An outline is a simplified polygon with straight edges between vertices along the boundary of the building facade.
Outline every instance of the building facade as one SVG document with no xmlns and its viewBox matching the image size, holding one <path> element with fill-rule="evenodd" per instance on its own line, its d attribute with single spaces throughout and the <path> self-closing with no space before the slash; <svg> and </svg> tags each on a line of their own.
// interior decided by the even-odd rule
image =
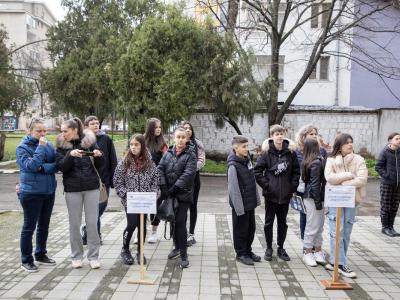
<svg viewBox="0 0 400 300">
<path fill-rule="evenodd" d="M 47 96 L 42 94 L 39 79 L 40 71 L 44 69 L 52 66 L 46 47 L 46 34 L 50 27 L 56 23 L 56 19 L 46 4 L 36 1 L 25 1 L 21 0 L 7 1 L 0 1 L 0 2 L 0 25 L 8 33 L 7 47 L 13 52 L 12 56 L 12 60 L 14 68 L 19 69 L 18 74 L 24 77 L 32 82 L 35 89 L 35 93 L 29 106 L 29 111 L 25 114 L 21 115 L 18 121 L 18 129 L 25 129 L 27 124 L 27 119 L 30 115 L 37 116 L 47 116 Z M 12 114 L 8 114 L 5 119 L 7 122 L 6 127 L 11 130 L 16 126 L 17 122 L 9 122 L 13 118 Z M 48 127 L 55 127 L 55 120 L 48 119 Z"/>
<path fill-rule="evenodd" d="M 397 33 L 391 33 L 390 29 L 395 28 L 400 18 L 400 9 L 394 6 L 390 9 L 385 9 L 382 13 L 366 19 L 365 23 L 371 28 L 379 26 L 376 32 L 368 30 L 360 31 L 351 36 L 353 45 L 349 47 L 349 41 L 334 40 L 325 49 L 326 54 L 322 56 L 313 72 L 294 99 L 293 105 L 319 105 L 347 107 L 352 106 L 362 106 L 370 108 L 400 108 L 400 87 L 397 80 L 382 78 L 351 60 L 347 57 L 352 56 L 361 59 L 364 66 L 374 65 L 374 70 L 379 69 L 385 73 L 396 72 L 400 79 L 400 54 L 398 50 L 400 46 L 400 40 Z M 299 14 L 305 11 L 300 20 L 308 20 L 298 27 L 293 33 L 282 45 L 279 60 L 279 74 L 280 87 L 278 101 L 285 101 L 300 79 L 307 65 L 315 41 L 320 36 L 328 16 L 327 11 L 331 5 L 329 1 L 317 1 L 309 8 L 300 8 L 297 13 L 293 12 L 287 20 L 285 31 L 293 27 L 299 20 Z M 263 17 L 243 1 L 239 1 L 239 7 L 236 33 L 243 47 L 252 50 L 255 55 L 255 60 L 253 71 L 256 80 L 262 81 L 269 75 L 271 62 L 271 51 L 269 37 L 265 31 L 253 29 L 259 27 L 268 26 L 262 22 Z M 219 19 L 224 23 L 227 12 L 228 1 L 208 1 L 190 0 L 185 2 L 186 8 L 185 12 L 199 21 L 206 15 L 213 17 L 217 14 Z M 363 14 L 372 7 L 362 2 L 355 0 L 352 5 Z M 344 14 L 337 22 L 338 26 L 343 26 L 351 22 L 348 15 Z M 285 4 L 282 0 L 278 14 L 278 27 L 281 22 L 285 11 Z M 258 3 L 269 5 L 270 1 L 259 0 Z M 381 57 L 381 61 L 374 61 L 376 57 Z M 388 1 L 381 1 L 383 5 L 387 5 Z M 372 59 L 368 58 L 366 54 L 371 54 Z M 397 70 L 388 70 L 395 66 Z M 169 0 L 169 4 L 177 1 Z M 381 49 L 384 44 L 385 50 Z"/>
</svg>

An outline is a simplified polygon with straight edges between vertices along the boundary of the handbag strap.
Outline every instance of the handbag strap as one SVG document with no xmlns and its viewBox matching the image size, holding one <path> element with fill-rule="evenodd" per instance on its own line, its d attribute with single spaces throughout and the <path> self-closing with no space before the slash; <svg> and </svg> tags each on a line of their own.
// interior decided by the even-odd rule
<svg viewBox="0 0 400 300">
<path fill-rule="evenodd" d="M 89 157 L 91 162 L 98 177 L 100 182 L 102 183 L 102 181 L 98 171 L 94 163 L 94 158 L 91 156 Z"/>
</svg>

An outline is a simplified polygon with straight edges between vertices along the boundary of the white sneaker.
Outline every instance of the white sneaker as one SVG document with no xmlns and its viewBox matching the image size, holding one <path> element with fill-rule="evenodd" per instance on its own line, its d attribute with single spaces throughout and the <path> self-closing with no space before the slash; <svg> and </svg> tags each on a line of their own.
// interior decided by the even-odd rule
<svg viewBox="0 0 400 300">
<path fill-rule="evenodd" d="M 78 268 L 82 268 L 83 265 L 82 260 L 72 260 L 72 263 L 71 261 L 72 268 L 76 269 Z"/>
<path fill-rule="evenodd" d="M 92 269 L 99 269 L 101 265 L 99 260 L 92 260 L 89 262 Z"/>
<path fill-rule="evenodd" d="M 156 231 L 151 231 L 151 233 L 148 239 L 148 243 L 151 244 L 157 243 L 158 241 L 158 236 Z"/>
<path fill-rule="evenodd" d="M 314 256 L 316 263 L 323 265 L 327 264 L 326 263 L 325 256 L 323 252 L 321 251 L 317 251 L 319 252 L 314 252 Z"/>
<path fill-rule="evenodd" d="M 325 269 L 329 271 L 333 271 L 334 270 L 334 266 L 332 264 L 328 263 L 325 265 Z"/>
<path fill-rule="evenodd" d="M 315 260 L 313 253 L 304 253 L 303 258 L 303 262 L 307 265 L 313 267 L 317 266 L 317 262 Z"/>
</svg>

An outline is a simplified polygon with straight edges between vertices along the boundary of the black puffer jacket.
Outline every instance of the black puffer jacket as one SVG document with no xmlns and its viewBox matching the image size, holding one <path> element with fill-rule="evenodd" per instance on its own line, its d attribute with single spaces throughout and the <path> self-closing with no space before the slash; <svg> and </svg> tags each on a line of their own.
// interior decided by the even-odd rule
<svg viewBox="0 0 400 300">
<path fill-rule="evenodd" d="M 160 174 L 160 185 L 165 186 L 170 190 L 174 185 L 177 190 L 175 196 L 178 202 L 192 202 L 194 187 L 194 182 L 196 174 L 196 165 L 197 159 L 195 153 L 187 146 L 177 157 L 176 154 L 175 146 L 171 146 L 162 158 L 158 166 Z"/>
<path fill-rule="evenodd" d="M 114 187 L 113 182 L 113 176 L 118 162 L 114 145 L 111 138 L 104 133 L 102 131 L 96 135 L 97 140 L 97 144 L 100 149 L 103 153 L 104 159 L 104 164 L 100 167 L 99 172 L 103 183 L 108 187 Z"/>
<path fill-rule="evenodd" d="M 400 186 L 400 150 L 394 151 L 387 145 L 381 152 L 377 161 L 375 168 L 381 178 L 382 183 L 395 186 Z"/>
<path fill-rule="evenodd" d="M 315 204 L 317 210 L 321 210 L 323 208 L 324 194 L 326 182 L 324 174 L 324 168 L 325 162 L 322 158 L 317 158 L 311 164 L 309 172 L 308 170 L 308 175 L 305 179 L 305 189 L 303 198 L 311 198 L 314 200 Z"/>
<path fill-rule="evenodd" d="M 99 148 L 96 143 L 96 137 L 92 131 L 88 130 L 84 130 L 82 139 L 73 140 L 69 142 L 63 139 L 62 135 L 59 135 L 57 139 L 56 168 L 63 173 L 63 183 L 65 192 L 79 192 L 97 189 L 99 188 L 99 180 L 89 156 L 85 156 L 81 158 L 74 157 L 70 155 L 70 152 L 75 149 L 88 151 L 92 151 Z M 97 170 L 104 164 L 104 156 L 94 158 L 94 160 Z"/>
<path fill-rule="evenodd" d="M 281 204 L 285 204 L 289 203 L 291 197 L 294 192 L 296 192 L 300 177 L 300 169 L 297 158 L 296 153 L 288 148 L 289 144 L 289 140 L 284 140 L 282 150 L 278 150 L 276 149 L 272 140 L 270 140 L 268 144 L 268 149 L 259 157 L 255 166 L 254 171 L 257 183 L 262 187 L 265 200 Z"/>
</svg>

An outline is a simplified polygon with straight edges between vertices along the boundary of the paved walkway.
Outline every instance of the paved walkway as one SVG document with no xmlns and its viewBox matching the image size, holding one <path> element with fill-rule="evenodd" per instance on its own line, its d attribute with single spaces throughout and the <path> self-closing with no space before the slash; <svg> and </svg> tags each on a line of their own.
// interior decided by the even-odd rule
<svg viewBox="0 0 400 300">
<path fill-rule="evenodd" d="M 122 264 L 119 258 L 122 232 L 125 224 L 124 214 L 120 212 L 107 212 L 103 219 L 103 230 L 104 244 L 101 248 L 102 269 L 92 271 L 86 262 L 82 269 L 72 270 L 69 260 L 68 219 L 65 211 L 53 214 L 48 245 L 49 254 L 57 260 L 57 267 L 41 267 L 38 273 L 28 274 L 20 269 L 18 237 L 0 245 L 0 299 L 7 299 L 180 299 L 252 299 L 400 299 L 400 238 L 388 238 L 379 233 L 380 223 L 377 217 L 358 217 L 354 228 L 349 254 L 349 263 L 358 274 L 358 279 L 348 281 L 354 286 L 354 291 L 325 291 L 318 281 L 330 278 L 331 274 L 322 267 L 309 268 L 304 265 L 301 259 L 301 241 L 298 237 L 298 216 L 289 214 L 289 227 L 286 248 L 292 259 L 289 263 L 275 259 L 271 262 L 262 261 L 253 267 L 236 263 L 232 243 L 231 215 L 203 213 L 199 215 L 196 235 L 197 243 L 189 249 L 190 268 L 181 271 L 178 265 L 178 260 L 167 261 L 166 257 L 171 249 L 171 242 L 163 239 L 155 245 L 145 244 L 145 254 L 148 259 L 148 272 L 159 277 L 155 286 L 128 284 L 127 279 L 138 275 L 139 265 L 128 267 Z M 262 256 L 265 243 L 263 232 L 263 215 L 257 215 L 257 233 L 254 244 L 254 251 Z M 325 232 L 325 249 L 327 249 L 327 232 Z"/>
</svg>

